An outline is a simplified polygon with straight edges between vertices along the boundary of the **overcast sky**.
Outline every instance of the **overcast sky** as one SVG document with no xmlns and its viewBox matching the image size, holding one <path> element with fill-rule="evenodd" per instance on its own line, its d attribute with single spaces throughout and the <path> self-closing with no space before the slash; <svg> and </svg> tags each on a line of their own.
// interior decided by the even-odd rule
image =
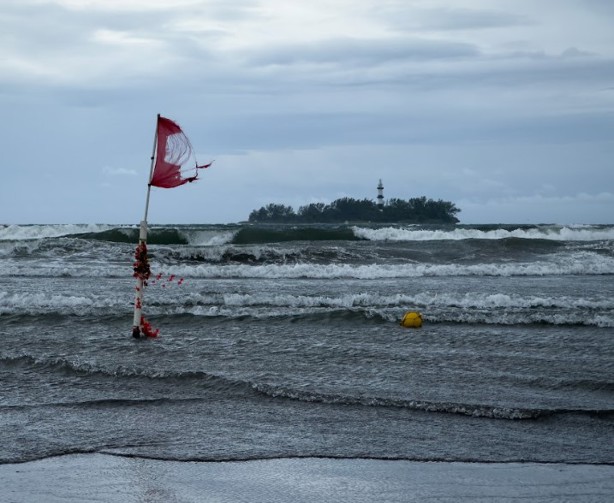
<svg viewBox="0 0 614 503">
<path fill-rule="evenodd" d="M 385 198 L 425 197 L 455 202 L 462 223 L 614 223 L 614 0 L 597 0 L 0 0 L 0 223 L 137 223 L 142 217 L 157 112 L 178 122 L 191 140 L 199 162 L 216 161 L 195 183 L 172 189 L 152 189 L 149 219 L 153 223 L 225 223 L 246 220 L 251 211 L 274 201 L 294 207 L 346 197 L 376 199 L 378 179 L 383 179 Z"/>
</svg>

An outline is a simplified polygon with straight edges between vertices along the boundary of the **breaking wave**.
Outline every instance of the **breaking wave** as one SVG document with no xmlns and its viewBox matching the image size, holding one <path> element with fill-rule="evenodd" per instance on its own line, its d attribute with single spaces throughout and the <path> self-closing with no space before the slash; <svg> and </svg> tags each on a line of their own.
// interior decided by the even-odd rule
<svg viewBox="0 0 614 503">
<path fill-rule="evenodd" d="M 233 252 L 227 255 L 217 252 L 210 258 L 223 263 L 190 263 L 179 261 L 169 264 L 158 262 L 155 250 L 151 260 L 152 270 L 183 277 L 232 279 L 230 278 L 275 279 L 330 279 L 341 278 L 370 280 L 400 278 L 441 277 L 502 277 L 525 276 L 614 275 L 614 257 L 596 253 L 582 252 L 564 254 L 530 262 L 492 262 L 471 264 L 455 263 L 373 263 L 364 264 L 336 263 L 322 259 L 320 263 L 298 261 L 298 252 L 275 253 L 271 252 L 242 254 Z M 132 275 L 130 255 L 128 251 L 114 262 L 102 259 L 74 262 L 47 260 L 35 268 L 31 262 L 15 260 L 5 260 L 0 263 L 0 276 L 27 277 L 71 277 L 128 278 Z M 162 259 L 164 253 L 157 253 Z M 196 258 L 204 255 L 197 253 Z"/>
<path fill-rule="evenodd" d="M 296 241 L 354 241 L 359 240 L 382 241 L 418 241 L 465 240 L 471 239 L 486 240 L 517 239 L 563 241 L 593 241 L 614 240 L 614 227 L 603 225 L 579 225 L 573 226 L 551 225 L 527 225 L 523 226 L 505 225 L 490 226 L 486 225 L 467 226 L 459 225 L 455 226 L 417 225 L 372 226 L 320 224 L 304 225 L 283 225 L 230 224 L 226 225 L 149 225 L 148 242 L 154 244 L 187 244 L 195 246 L 214 246 L 224 244 L 257 244 Z M 58 224 L 54 225 L 14 225 L 0 226 L 0 242 L 48 239 L 63 237 L 72 237 L 84 239 L 135 244 L 138 240 L 139 227 L 134 225 L 92 224 Z"/>
<path fill-rule="evenodd" d="M 357 237 L 374 241 L 419 241 L 442 240 L 465 240 L 469 239 L 488 240 L 497 240 L 513 238 L 536 240 L 569 241 L 591 241 L 614 240 L 614 228 L 610 226 L 551 226 L 498 226 L 494 229 L 487 226 L 461 227 L 438 229 L 430 229 L 411 227 L 388 227 L 376 228 L 352 227 Z"/>
</svg>

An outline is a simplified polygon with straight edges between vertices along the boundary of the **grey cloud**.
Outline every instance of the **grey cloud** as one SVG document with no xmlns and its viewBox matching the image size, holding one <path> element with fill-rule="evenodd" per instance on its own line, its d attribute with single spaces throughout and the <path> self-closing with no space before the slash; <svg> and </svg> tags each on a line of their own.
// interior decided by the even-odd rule
<svg viewBox="0 0 614 503">
<path fill-rule="evenodd" d="M 118 55 L 130 54 L 130 47 L 105 46 L 92 38 L 97 31 L 119 32 L 131 37 L 154 41 L 162 46 L 167 53 L 178 60 L 193 59 L 205 59 L 211 54 L 203 46 L 202 42 L 208 38 L 218 38 L 225 35 L 217 30 L 203 30 L 198 33 L 198 38 L 169 29 L 173 22 L 190 16 L 183 10 L 176 12 L 171 9 L 165 10 L 160 9 L 128 14 L 120 11 L 68 9 L 55 4 L 46 4 L 35 5 L 26 4 L 13 4 L 0 10 L 0 40 L 2 47 L 1 53 L 7 57 L 42 66 L 58 65 L 69 62 L 77 63 L 79 71 L 86 74 L 101 64 L 105 58 L 117 51 Z M 117 68 L 123 72 L 130 74 L 130 68 Z M 3 75 L 0 80 L 10 80 L 11 76 Z M 108 75 L 110 81 L 114 75 Z"/>
<path fill-rule="evenodd" d="M 288 65 L 304 63 L 375 64 L 398 61 L 421 61 L 475 57 L 478 53 L 476 47 L 468 43 L 424 40 L 405 38 L 383 39 L 338 38 L 307 44 L 294 44 L 262 50 L 254 51 L 247 54 L 249 62 L 255 65 Z"/>
<path fill-rule="evenodd" d="M 614 3 L 610 0 L 583 0 L 582 7 L 589 9 L 601 15 L 609 16 L 614 18 Z"/>
<path fill-rule="evenodd" d="M 481 10 L 463 9 L 432 9 L 423 11 L 421 24 L 423 28 L 443 30 L 466 30 L 509 27 L 514 26 L 527 25 L 533 23 L 527 17 L 503 12 Z"/>
<path fill-rule="evenodd" d="M 513 11 L 530 13 L 539 24 L 519 15 L 467 9 L 417 9 L 405 0 L 398 0 L 395 11 L 382 9 L 393 1 L 364 3 L 377 11 L 377 19 L 362 12 L 347 12 L 382 36 L 372 41 L 358 31 L 353 38 L 329 38 L 313 44 L 299 43 L 291 34 L 268 49 L 256 35 L 284 18 L 267 19 L 261 2 L 216 0 L 193 3 L 176 9 L 115 12 L 106 8 L 69 10 L 45 1 L 32 8 L 25 2 L 11 2 L 0 9 L 0 58 L 8 55 L 75 74 L 72 79 L 15 78 L 0 74 L 0 106 L 3 111 L 4 193 L 0 205 L 8 211 L 21 207 L 25 220 L 41 218 L 22 202 L 31 183 L 39 184 L 34 199 L 51 197 L 45 175 L 72 188 L 53 190 L 59 211 L 63 198 L 75 197 L 71 183 L 78 183 L 85 202 L 75 200 L 74 207 L 91 208 L 93 219 L 116 218 L 108 206 L 108 192 L 102 195 L 98 185 L 112 182 L 115 196 L 130 205 L 145 186 L 156 112 L 178 120 L 198 150 L 199 160 L 218 160 L 208 175 L 226 178 L 213 189 L 203 180 L 199 190 L 236 190 L 236 169 L 245 175 L 245 194 L 232 199 L 247 206 L 235 218 L 243 218 L 255 207 L 254 194 L 267 194 L 280 184 L 306 198 L 304 171 L 320 161 L 333 190 L 346 190 L 349 180 L 371 178 L 374 164 L 384 178 L 408 184 L 419 172 L 421 188 L 428 182 L 434 195 L 448 199 L 489 194 L 499 185 L 521 193 L 531 184 L 556 183 L 559 194 L 566 187 L 593 194 L 612 184 L 610 136 L 614 128 L 611 106 L 614 60 L 604 42 L 610 3 L 591 0 L 581 6 L 564 0 L 565 10 L 554 22 L 544 5 L 534 6 L 527 0 Z M 144 51 L 140 44 L 92 42 L 92 33 L 102 28 L 157 42 Z M 488 186 L 459 187 L 463 168 L 471 168 Z M 586 25 L 577 26 L 563 13 L 577 13 Z M 107 165 L 118 173 L 137 172 L 137 176 L 113 177 Z M 304 156 L 303 169 L 292 175 L 294 164 Z M 513 3 L 505 1 L 492 8 L 513 8 Z M 436 41 L 422 31 L 439 30 Z M 261 167 L 268 168 L 271 177 L 264 181 Z M 521 30 L 490 30 L 523 25 Z M 136 214 L 141 212 L 141 199 L 134 203 Z M 445 183 L 446 172 L 459 175 Z M 228 44 L 209 43 L 227 37 Z M 605 21 L 594 14 L 600 8 Z M 591 19 L 599 29 L 591 30 Z M 522 47 L 526 52 L 507 50 Z"/>
<path fill-rule="evenodd" d="M 45 53 L 57 50 L 63 51 L 72 49 L 79 50 L 88 42 L 88 38 L 94 29 L 102 28 L 118 30 L 138 29 L 140 31 L 145 26 L 156 27 L 161 21 L 162 13 L 156 12 L 145 13 L 137 17 L 123 15 L 117 12 L 109 12 L 103 11 L 94 13 L 84 10 L 70 10 L 54 4 L 42 4 L 38 5 L 26 4 L 21 5 L 13 4 L 8 8 L 3 8 L 0 12 L 0 32 L 5 40 L 12 46 L 30 50 L 42 51 Z"/>
<path fill-rule="evenodd" d="M 245 19 L 257 19 L 262 17 L 258 4 L 252 0 L 208 0 L 198 9 L 201 13 L 206 14 L 206 19 L 214 19 L 235 21 L 239 21 Z"/>
<path fill-rule="evenodd" d="M 597 57 L 575 51 L 566 52 L 561 55 L 547 55 L 543 53 L 513 53 L 497 56 L 487 56 L 476 54 L 472 57 L 434 68 L 427 65 L 403 65 L 401 61 L 395 66 L 388 66 L 385 71 L 379 71 L 375 68 L 368 72 L 355 71 L 351 73 L 328 73 L 323 69 L 321 74 L 305 77 L 304 84 L 308 83 L 310 78 L 315 79 L 321 84 L 326 81 L 330 86 L 342 85 L 347 88 L 358 87 L 378 87 L 387 86 L 389 90 L 403 88 L 410 90 L 429 92 L 457 92 L 469 89 L 475 92 L 484 88 L 516 90 L 519 94 L 524 89 L 533 91 L 546 90 L 550 87 L 562 91 L 572 89 L 585 92 L 595 92 L 607 89 L 614 78 L 614 59 Z M 566 103 L 557 103 L 564 108 Z"/>
<path fill-rule="evenodd" d="M 262 114 L 244 117 L 237 121 L 219 119 L 207 135 L 207 141 L 225 151 L 284 149 L 300 149 L 339 145 L 410 145 L 415 144 L 446 145 L 498 141 L 504 137 L 509 144 L 539 144 L 543 143 L 562 144 L 586 141 L 605 141 L 609 140 L 608 131 L 614 130 L 614 118 L 606 113 L 599 112 L 591 113 L 563 114 L 552 116 L 524 114 L 520 117 L 504 117 L 496 110 L 472 113 L 460 111 L 444 113 L 435 110 L 429 113 L 406 110 L 395 114 L 370 112 L 358 113 L 292 113 Z"/>
<path fill-rule="evenodd" d="M 374 9 L 374 13 L 380 18 L 396 28 L 409 31 L 424 30 L 469 30 L 499 28 L 533 24 L 532 20 L 524 16 L 501 11 L 461 8 L 417 8 L 403 1 L 391 5 L 387 4 Z"/>
<path fill-rule="evenodd" d="M 521 87 L 532 87 L 534 91 L 537 86 L 556 88 L 560 91 L 572 88 L 591 92 L 596 91 L 604 87 L 605 83 L 610 82 L 614 79 L 614 60 L 594 57 L 571 58 L 563 56 L 532 58 L 528 58 L 523 55 L 510 55 L 504 58 L 496 58 L 489 63 L 503 63 L 502 65 L 486 64 L 476 71 L 468 71 L 458 76 L 457 83 L 463 81 L 467 84 L 471 83 L 483 86 L 506 87 L 510 89 Z M 564 107 L 565 103 L 558 103 Z"/>
</svg>

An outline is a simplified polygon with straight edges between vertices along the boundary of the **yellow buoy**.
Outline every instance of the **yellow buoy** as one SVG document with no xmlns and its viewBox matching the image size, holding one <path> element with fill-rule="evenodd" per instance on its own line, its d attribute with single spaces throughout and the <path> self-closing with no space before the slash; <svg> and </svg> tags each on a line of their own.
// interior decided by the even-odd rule
<svg viewBox="0 0 614 503">
<path fill-rule="evenodd" d="M 418 328 L 422 326 L 422 315 L 418 312 L 411 311 L 406 313 L 400 323 L 401 326 L 409 328 Z"/>
</svg>

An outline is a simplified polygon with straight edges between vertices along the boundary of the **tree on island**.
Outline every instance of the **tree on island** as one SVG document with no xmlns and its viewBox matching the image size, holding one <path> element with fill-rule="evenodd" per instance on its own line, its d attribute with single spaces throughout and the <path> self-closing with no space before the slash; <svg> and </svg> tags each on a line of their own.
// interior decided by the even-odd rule
<svg viewBox="0 0 614 503">
<path fill-rule="evenodd" d="M 461 210 L 452 203 L 441 200 L 436 201 L 423 196 L 407 200 L 397 199 L 390 199 L 386 205 L 380 206 L 368 199 L 359 200 L 351 198 L 344 198 L 338 199 L 329 204 L 315 203 L 300 207 L 297 213 L 292 207 L 279 204 L 269 204 L 250 213 L 248 221 L 254 223 L 336 223 L 348 221 L 372 222 L 435 223 L 458 223 L 456 216 Z"/>
</svg>

